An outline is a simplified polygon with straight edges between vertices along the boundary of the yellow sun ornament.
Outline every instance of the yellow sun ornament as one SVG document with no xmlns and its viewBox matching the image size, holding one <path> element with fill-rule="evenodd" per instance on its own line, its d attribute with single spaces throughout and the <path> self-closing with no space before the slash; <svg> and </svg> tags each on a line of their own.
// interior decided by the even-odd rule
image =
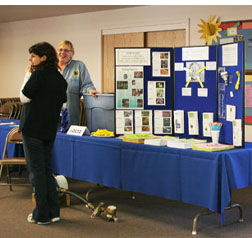
<svg viewBox="0 0 252 238">
<path fill-rule="evenodd" d="M 218 18 L 216 17 L 213 18 L 211 15 L 209 18 L 209 22 L 205 22 L 204 20 L 200 19 L 203 24 L 204 25 L 198 24 L 198 26 L 203 29 L 198 30 L 199 33 L 203 33 L 202 34 L 200 38 L 201 39 L 205 39 L 205 43 L 208 45 L 212 45 L 212 43 L 213 39 L 216 43 L 217 41 L 217 37 L 221 37 L 222 36 L 218 33 L 223 30 L 218 26 L 222 23 L 216 19 Z"/>
</svg>

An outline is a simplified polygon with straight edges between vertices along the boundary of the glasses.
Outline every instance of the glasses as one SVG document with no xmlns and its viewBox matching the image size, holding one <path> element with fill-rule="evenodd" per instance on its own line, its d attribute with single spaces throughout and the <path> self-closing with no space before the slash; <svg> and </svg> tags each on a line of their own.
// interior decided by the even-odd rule
<svg viewBox="0 0 252 238">
<path fill-rule="evenodd" d="M 58 49 L 59 52 L 63 52 L 68 53 L 72 51 L 72 50 L 67 49 L 63 49 L 62 48 Z"/>
</svg>

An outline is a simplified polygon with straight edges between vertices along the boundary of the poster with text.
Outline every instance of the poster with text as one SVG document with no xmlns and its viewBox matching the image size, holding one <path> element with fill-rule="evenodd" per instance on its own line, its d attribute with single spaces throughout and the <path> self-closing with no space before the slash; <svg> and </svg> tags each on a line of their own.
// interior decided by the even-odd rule
<svg viewBox="0 0 252 238">
<path fill-rule="evenodd" d="M 122 67 L 116 67 L 116 109 L 143 109 L 144 107 L 144 95 L 143 85 L 144 75 L 143 68 L 142 66 L 134 67 L 124 66 L 120 66 Z"/>
</svg>

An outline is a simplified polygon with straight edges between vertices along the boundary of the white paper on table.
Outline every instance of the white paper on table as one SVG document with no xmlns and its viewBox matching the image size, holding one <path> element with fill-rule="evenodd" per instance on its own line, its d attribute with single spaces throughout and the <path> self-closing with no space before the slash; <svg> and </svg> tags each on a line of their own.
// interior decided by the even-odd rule
<svg viewBox="0 0 252 238">
<path fill-rule="evenodd" d="M 71 135 L 81 136 L 84 135 L 90 135 L 90 133 L 89 129 L 85 126 L 83 126 L 71 125 L 66 134 Z"/>
<path fill-rule="evenodd" d="M 204 112 L 203 114 L 202 112 L 203 124 L 203 136 L 207 137 L 211 137 L 211 130 L 210 125 L 213 121 L 213 116 L 214 116 L 213 112 Z"/>
<path fill-rule="evenodd" d="M 199 135 L 199 131 L 198 118 L 198 111 L 188 111 L 188 123 L 189 135 Z"/>
<path fill-rule="evenodd" d="M 232 122 L 233 126 L 233 145 L 236 146 L 242 146 L 242 121 L 241 119 L 237 119 Z"/>
<path fill-rule="evenodd" d="M 175 133 L 182 134 L 184 133 L 184 110 L 175 110 L 174 113 L 174 129 Z"/>
<path fill-rule="evenodd" d="M 226 105 L 226 120 L 231 122 L 235 120 L 236 118 L 236 106 L 232 105 Z"/>
</svg>

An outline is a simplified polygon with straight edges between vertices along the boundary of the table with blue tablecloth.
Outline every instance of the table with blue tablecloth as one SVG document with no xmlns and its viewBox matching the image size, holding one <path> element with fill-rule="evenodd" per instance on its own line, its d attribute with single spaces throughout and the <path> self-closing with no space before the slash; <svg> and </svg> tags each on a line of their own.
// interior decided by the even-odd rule
<svg viewBox="0 0 252 238">
<path fill-rule="evenodd" d="M 223 214 L 225 209 L 231 203 L 231 190 L 249 187 L 252 183 L 252 149 L 251 143 L 246 143 L 246 147 L 226 151 L 212 152 L 195 151 L 190 149 L 181 149 L 169 148 L 165 146 L 155 146 L 123 142 L 120 138 L 100 138 L 85 136 L 79 136 L 69 135 L 62 133 L 57 133 L 53 153 L 53 169 L 56 174 L 61 174 L 67 177 L 99 184 L 111 187 L 158 196 L 164 197 L 169 199 L 180 200 L 186 203 L 202 206 L 216 212 Z M 4 139 L 10 127 L 4 126 L 0 126 L 0 151 L 4 144 Z"/>
<path fill-rule="evenodd" d="M 56 173 L 73 178 L 131 191 L 164 197 L 170 199 L 180 200 L 184 202 L 205 207 L 217 212 L 222 213 L 231 200 L 230 190 L 247 187 L 252 184 L 251 169 L 252 149 L 248 148 L 244 148 L 218 152 L 211 152 L 195 151 L 188 149 L 180 149 L 123 142 L 122 140 L 115 138 L 99 138 L 84 136 L 80 137 L 58 133 L 55 143 L 53 154 L 54 159 L 53 166 Z"/>
</svg>

